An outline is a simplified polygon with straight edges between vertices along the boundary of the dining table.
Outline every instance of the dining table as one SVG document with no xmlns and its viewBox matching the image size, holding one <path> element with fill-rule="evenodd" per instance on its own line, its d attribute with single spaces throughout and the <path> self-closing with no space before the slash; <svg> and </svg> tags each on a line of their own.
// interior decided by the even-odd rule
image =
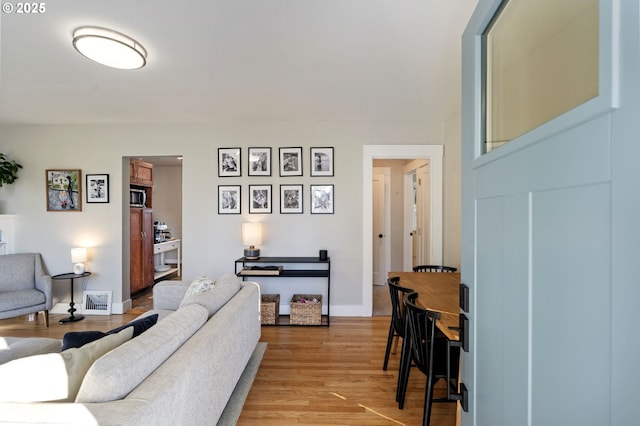
<svg viewBox="0 0 640 426">
<path fill-rule="evenodd" d="M 451 341 L 458 341 L 460 338 L 459 332 L 460 304 L 460 281 L 461 277 L 460 273 L 430 272 L 389 272 L 388 277 L 399 277 L 401 287 L 409 288 L 418 293 L 418 298 L 415 302 L 421 307 L 440 313 L 440 319 L 436 321 L 436 325 L 441 332 Z"/>
</svg>

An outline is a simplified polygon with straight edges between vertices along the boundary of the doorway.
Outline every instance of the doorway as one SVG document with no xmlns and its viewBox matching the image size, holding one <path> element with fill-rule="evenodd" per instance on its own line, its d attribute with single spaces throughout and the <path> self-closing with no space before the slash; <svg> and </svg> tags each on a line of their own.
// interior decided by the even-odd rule
<svg viewBox="0 0 640 426">
<path fill-rule="evenodd" d="M 428 160 L 430 165 L 429 194 L 429 216 L 428 231 L 431 237 L 428 246 L 430 262 L 442 263 L 443 253 L 443 234 L 442 227 L 443 201 L 442 197 L 443 189 L 443 174 L 442 163 L 443 147 L 439 145 L 364 145 L 363 150 L 363 206 L 373 206 L 373 159 L 414 159 Z M 373 240 L 372 236 L 373 222 L 373 213 L 371 208 L 363 208 L 363 239 L 362 243 L 363 249 L 362 291 L 363 309 L 362 315 L 371 316 L 373 312 L 373 287 L 372 282 L 373 260 Z"/>
</svg>

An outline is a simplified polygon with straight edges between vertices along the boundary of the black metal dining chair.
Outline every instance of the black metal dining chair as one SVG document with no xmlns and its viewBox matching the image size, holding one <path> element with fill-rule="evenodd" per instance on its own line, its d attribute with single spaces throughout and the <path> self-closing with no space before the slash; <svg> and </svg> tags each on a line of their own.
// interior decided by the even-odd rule
<svg viewBox="0 0 640 426">
<path fill-rule="evenodd" d="M 396 347 L 399 338 L 404 338 L 405 325 L 403 297 L 406 294 L 413 292 L 413 290 L 399 285 L 400 277 L 392 277 L 387 280 L 390 294 L 392 311 L 383 367 L 385 372 L 387 368 L 393 340 L 395 339 Z M 396 353 L 395 349 L 392 353 Z"/>
<path fill-rule="evenodd" d="M 455 402 L 447 398 L 434 399 L 433 392 L 436 383 L 441 379 L 448 380 L 452 375 L 450 357 L 457 355 L 451 353 L 446 337 L 438 333 L 435 322 L 440 319 L 440 313 L 419 307 L 415 303 L 419 293 L 413 292 L 405 295 L 403 300 L 405 308 L 405 338 L 403 342 L 402 358 L 398 381 L 397 398 L 400 410 L 403 406 L 411 367 L 415 365 L 427 378 L 425 393 L 423 420 L 423 426 L 429 426 L 432 402 Z M 455 364 L 455 373 L 457 376 L 457 363 Z"/>
<path fill-rule="evenodd" d="M 457 268 L 448 266 L 436 265 L 419 265 L 414 267 L 413 268 L 413 272 L 441 272 L 452 273 L 457 272 Z"/>
</svg>

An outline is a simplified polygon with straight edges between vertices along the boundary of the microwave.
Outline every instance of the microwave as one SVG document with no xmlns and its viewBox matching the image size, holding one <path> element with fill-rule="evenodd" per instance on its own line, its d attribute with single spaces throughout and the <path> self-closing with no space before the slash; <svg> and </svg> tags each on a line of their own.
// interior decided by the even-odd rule
<svg viewBox="0 0 640 426">
<path fill-rule="evenodd" d="M 130 191 L 130 207 L 146 207 L 146 191 L 141 189 L 137 189 L 131 188 Z"/>
</svg>

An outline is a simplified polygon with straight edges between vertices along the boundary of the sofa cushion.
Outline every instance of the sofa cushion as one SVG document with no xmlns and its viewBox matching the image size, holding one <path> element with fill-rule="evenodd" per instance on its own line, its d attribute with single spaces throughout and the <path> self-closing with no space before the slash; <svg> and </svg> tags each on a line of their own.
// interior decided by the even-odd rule
<svg viewBox="0 0 640 426">
<path fill-rule="evenodd" d="M 57 339 L 47 338 L 29 338 L 7 337 L 0 337 L 0 364 L 16 359 L 34 355 L 52 353 L 59 353 L 61 350 L 61 341 Z"/>
<path fill-rule="evenodd" d="M 143 318 L 139 318 L 135 320 L 107 332 L 95 331 L 67 332 L 63 337 L 62 346 L 62 351 L 71 348 L 78 348 L 86 344 L 111 334 L 115 334 L 128 327 L 133 327 L 133 337 L 137 337 L 156 323 L 158 319 L 158 314 L 150 315 Z"/>
<path fill-rule="evenodd" d="M 13 402 L 74 401 L 79 388 L 86 373 L 94 361 L 131 338 L 133 334 L 133 328 L 130 327 L 116 334 L 110 335 L 79 348 L 73 348 L 62 352 L 31 356 L 14 360 L 0 366 L 0 393 L 0 401 Z"/>
<path fill-rule="evenodd" d="M 205 292 L 209 290 L 215 286 L 215 281 L 209 278 L 204 274 L 199 276 L 194 280 L 190 284 L 186 292 L 187 295 L 192 295 L 201 293 Z"/>
<path fill-rule="evenodd" d="M 204 306 L 208 310 L 210 318 L 239 291 L 241 284 L 241 280 L 234 274 L 229 273 L 222 276 L 211 285 L 206 286 L 199 283 L 192 285 L 185 295 L 180 305 L 182 307 L 194 304 L 198 304 Z"/>
<path fill-rule="evenodd" d="M 31 289 L 15 290 L 14 291 L 2 292 L 2 296 L 0 299 L 0 312 L 8 311 L 21 308 L 40 305 L 45 303 L 45 294 L 38 290 L 32 287 Z"/>
<path fill-rule="evenodd" d="M 126 343 L 102 357 L 93 364 L 85 376 L 75 402 L 103 402 L 121 399 L 127 395 L 143 381 L 168 358 L 207 321 L 207 311 L 204 307 L 197 305 L 191 305 L 180 309 L 165 318 L 140 336 Z"/>
</svg>

